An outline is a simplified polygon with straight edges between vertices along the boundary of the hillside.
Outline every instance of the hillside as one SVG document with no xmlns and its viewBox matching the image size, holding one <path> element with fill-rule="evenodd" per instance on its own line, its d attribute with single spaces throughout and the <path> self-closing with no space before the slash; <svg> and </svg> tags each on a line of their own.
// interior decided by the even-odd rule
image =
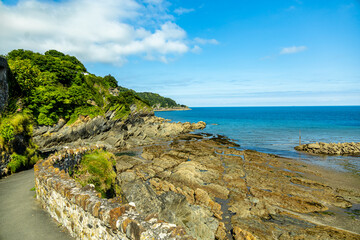
<svg viewBox="0 0 360 240">
<path fill-rule="evenodd" d="M 151 112 L 152 110 L 148 103 L 129 90 L 120 92 L 116 89 L 118 81 L 110 75 L 101 77 L 88 73 L 84 65 L 76 58 L 54 50 L 47 51 L 45 54 L 35 53 L 31 51 L 19 49 L 10 52 L 5 56 L 7 63 L 2 59 L 1 71 L 6 70 L 6 80 L 2 79 L 1 99 L 0 126 L 0 177 L 9 173 L 8 171 L 14 172 L 31 167 L 39 158 L 37 152 L 38 147 L 33 140 L 34 130 L 40 126 L 53 126 L 64 123 L 70 125 L 76 122 L 80 116 L 92 119 L 98 116 L 105 118 L 106 113 L 110 113 L 113 121 L 127 119 L 132 112 Z"/>
<path fill-rule="evenodd" d="M 109 110 L 115 110 L 118 118 L 126 117 L 130 112 L 130 106 L 134 104 L 140 107 L 144 107 L 149 108 L 149 105 L 131 91 L 125 91 L 118 93 L 112 90 L 117 87 L 117 81 L 110 75 L 101 77 L 88 73 L 84 65 L 76 58 L 54 50 L 47 51 L 43 54 L 25 50 L 13 50 L 6 56 L 8 63 L 13 75 L 14 85 L 11 89 L 10 99 L 7 110 L 8 113 L 21 112 L 32 115 L 37 124 L 42 125 L 52 125 L 58 122 L 60 118 L 72 122 L 76 120 L 79 115 L 87 115 L 91 117 L 99 115 L 103 115 Z"/>
<path fill-rule="evenodd" d="M 120 92 L 129 91 L 129 90 L 134 92 L 133 93 L 145 101 L 156 110 L 162 108 L 170 108 L 168 109 L 175 108 L 189 108 L 185 105 L 178 104 L 175 100 L 174 100 L 170 98 L 164 97 L 156 93 L 148 92 L 137 92 L 133 90 L 128 89 L 124 87 L 119 86 L 118 88 Z"/>
</svg>

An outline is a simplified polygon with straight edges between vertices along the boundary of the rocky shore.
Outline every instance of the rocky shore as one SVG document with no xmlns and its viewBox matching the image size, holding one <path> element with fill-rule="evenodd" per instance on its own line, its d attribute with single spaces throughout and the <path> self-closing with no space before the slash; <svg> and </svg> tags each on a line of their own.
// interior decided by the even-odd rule
<svg viewBox="0 0 360 240">
<path fill-rule="evenodd" d="M 353 206 L 359 206 L 360 201 L 359 177 L 355 176 L 348 182 L 340 186 L 327 181 L 325 170 L 294 160 L 248 150 L 240 151 L 234 148 L 235 144 L 225 137 L 202 134 L 188 134 L 178 135 L 169 141 L 118 153 L 117 166 L 117 178 L 127 200 L 135 203 L 139 210 L 148 214 L 153 214 L 165 221 L 184 227 L 187 233 L 197 239 L 359 239 L 360 228 L 358 211 Z M 343 212 L 349 212 L 348 216 Z"/>
<path fill-rule="evenodd" d="M 196 239 L 360 239 L 359 213 L 360 197 L 359 177 L 344 173 L 333 172 L 295 160 L 249 150 L 238 150 L 238 145 L 224 136 L 203 133 L 195 134 L 190 132 L 207 127 L 204 122 L 192 123 L 175 123 L 156 117 L 151 113 L 136 113 L 124 121 L 113 119 L 110 111 L 104 116 L 99 116 L 92 119 L 84 116 L 70 126 L 61 121 L 54 127 L 39 127 L 34 130 L 34 140 L 43 154 L 70 148 L 86 146 L 103 145 L 117 156 L 116 162 L 117 184 L 121 187 L 124 201 L 134 204 L 140 213 L 183 228 L 186 233 Z"/>
<path fill-rule="evenodd" d="M 41 126 L 34 129 L 34 140 L 42 153 L 50 153 L 61 150 L 65 147 L 68 148 L 74 148 L 84 146 L 89 146 L 99 144 L 106 146 L 107 149 L 122 149 L 135 147 L 153 143 L 160 140 L 168 140 L 175 136 L 182 133 L 186 133 L 198 129 L 202 129 L 206 127 L 205 122 L 191 123 L 176 123 L 157 117 L 151 112 L 134 113 L 125 120 L 113 120 L 113 113 L 109 112 L 104 116 L 98 116 L 92 119 L 88 117 L 80 117 L 75 123 L 68 125 L 61 119 L 56 126 Z"/>
<path fill-rule="evenodd" d="M 319 143 L 314 143 L 306 144 L 298 146 L 295 147 L 295 150 L 309 153 L 314 154 L 337 155 L 360 155 L 360 142 L 356 143 L 352 142 L 340 143 L 325 143 L 321 142 Z"/>
</svg>

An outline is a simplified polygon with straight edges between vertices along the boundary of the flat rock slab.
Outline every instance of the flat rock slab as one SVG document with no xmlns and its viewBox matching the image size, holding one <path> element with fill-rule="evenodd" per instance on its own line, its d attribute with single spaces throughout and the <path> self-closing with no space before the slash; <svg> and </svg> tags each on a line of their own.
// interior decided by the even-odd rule
<svg viewBox="0 0 360 240">
<path fill-rule="evenodd" d="M 55 221 L 51 218 L 49 214 L 42 209 L 40 205 L 34 197 L 35 191 L 29 191 L 34 185 L 34 174 L 33 169 L 14 174 L 4 179 L 0 179 L 0 240 L 63 240 L 68 240 L 73 239 L 68 233 L 61 229 Z"/>
</svg>

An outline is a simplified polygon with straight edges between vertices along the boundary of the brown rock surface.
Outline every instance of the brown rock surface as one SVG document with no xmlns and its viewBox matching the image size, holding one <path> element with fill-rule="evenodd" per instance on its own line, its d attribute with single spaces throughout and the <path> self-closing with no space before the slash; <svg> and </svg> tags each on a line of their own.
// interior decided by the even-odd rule
<svg viewBox="0 0 360 240">
<path fill-rule="evenodd" d="M 228 234 L 232 233 L 235 239 L 321 239 L 325 236 L 329 239 L 338 239 L 323 232 L 327 230 L 321 224 L 337 228 L 333 236 L 359 237 L 360 227 L 356 214 L 355 219 L 350 216 L 344 215 L 344 211 L 354 211 L 350 208 L 353 204 L 357 207 L 360 202 L 360 190 L 357 184 L 350 186 L 344 179 L 342 184 L 333 184 L 337 181 L 330 181 L 326 178 L 330 173 L 323 169 L 291 159 L 280 158 L 276 156 L 248 150 L 242 151 L 234 149 L 229 139 L 216 136 L 186 134 L 178 136 L 169 144 L 163 143 L 145 147 L 139 150 L 138 156 L 127 156 L 122 158 L 123 166 L 134 166 L 130 169 L 124 170 L 133 172 L 137 179 L 147 182 L 158 196 L 170 192 L 183 195 L 193 211 L 197 211 L 195 206 L 211 211 L 213 220 L 220 221 L 213 230 L 213 236 L 219 239 L 228 239 Z M 196 223 L 188 224 L 182 223 L 187 232 L 195 232 Z M 196 215 L 201 223 L 209 222 L 209 215 Z M 202 239 L 202 230 L 196 230 L 197 239 Z M 359 176 L 351 176 L 351 181 L 359 181 Z M 335 176 L 343 178 L 344 174 Z"/>
<path fill-rule="evenodd" d="M 319 142 L 321 143 L 313 143 L 301 145 L 295 147 L 295 150 L 302 151 L 313 154 L 337 155 L 360 155 L 360 142 L 356 143 L 352 142 L 340 143 L 325 143 Z"/>
</svg>

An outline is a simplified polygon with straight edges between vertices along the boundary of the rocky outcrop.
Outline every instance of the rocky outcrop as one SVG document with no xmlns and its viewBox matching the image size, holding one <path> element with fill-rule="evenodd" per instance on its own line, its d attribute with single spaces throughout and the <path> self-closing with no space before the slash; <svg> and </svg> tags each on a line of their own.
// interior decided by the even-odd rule
<svg viewBox="0 0 360 240">
<path fill-rule="evenodd" d="M 64 120 L 59 120 L 58 124 L 54 126 L 42 126 L 35 128 L 33 136 L 35 142 L 39 147 L 40 151 L 44 153 L 57 151 L 69 146 L 75 147 L 99 144 L 105 145 L 108 149 L 115 148 L 130 148 L 153 143 L 158 140 L 166 140 L 179 134 L 189 132 L 198 129 L 202 129 L 206 127 L 205 122 L 191 123 L 172 123 L 167 120 L 153 116 L 153 113 L 134 113 L 125 120 L 113 120 L 113 112 L 109 112 L 104 116 L 98 116 L 92 119 L 88 117 L 81 117 L 74 123 L 68 126 Z"/>
<path fill-rule="evenodd" d="M 2 57 L 0 57 L 0 113 L 3 111 L 7 104 L 8 99 L 9 95 L 9 83 L 8 85 L 9 77 L 9 68 L 6 59 L 5 59 Z"/>
<path fill-rule="evenodd" d="M 340 143 L 325 143 L 322 142 L 318 143 L 314 143 L 306 144 L 298 146 L 295 147 L 295 150 L 315 154 L 336 155 L 360 155 L 360 142 L 356 143 L 352 142 Z"/>
</svg>

